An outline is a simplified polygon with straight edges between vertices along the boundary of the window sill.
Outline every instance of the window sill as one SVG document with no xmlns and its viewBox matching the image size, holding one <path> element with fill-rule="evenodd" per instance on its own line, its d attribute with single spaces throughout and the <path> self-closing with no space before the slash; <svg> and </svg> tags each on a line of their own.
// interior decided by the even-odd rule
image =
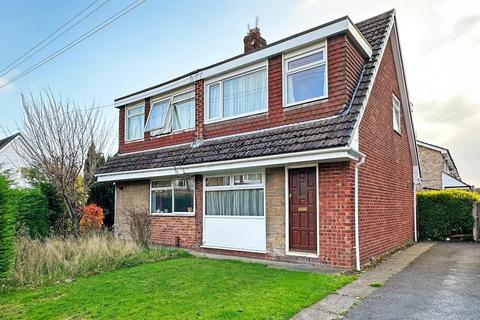
<svg viewBox="0 0 480 320">
<path fill-rule="evenodd" d="M 130 144 L 133 143 L 140 142 L 144 141 L 144 138 L 139 138 L 141 139 L 124 140 L 125 145 L 126 144 Z"/>
<path fill-rule="evenodd" d="M 195 216 L 195 213 L 191 212 L 193 213 L 151 213 L 150 216 L 155 217 L 191 217 Z"/>
<path fill-rule="evenodd" d="M 205 125 L 216 124 L 218 123 L 230 121 L 243 118 L 248 117 L 265 114 L 268 112 L 268 107 L 267 109 L 263 109 L 259 111 L 250 113 L 244 114 L 238 116 L 234 116 L 220 119 L 209 120 L 205 120 L 204 123 Z"/>
<path fill-rule="evenodd" d="M 394 133 L 399 136 L 402 137 L 402 133 L 394 129 L 393 128 Z"/>
<path fill-rule="evenodd" d="M 162 138 L 162 137 L 174 135 L 183 133 L 188 132 L 194 132 L 195 130 L 195 128 L 190 128 L 188 129 L 178 130 L 163 134 L 153 135 L 155 136 L 150 135 L 150 139 L 155 139 Z"/>
<path fill-rule="evenodd" d="M 283 106 L 284 109 L 287 110 L 300 108 L 307 107 L 316 103 L 321 102 L 319 103 L 324 103 L 328 101 L 328 96 L 323 96 L 325 97 L 321 97 L 307 100 L 301 101 L 297 103 L 288 104 Z"/>
</svg>

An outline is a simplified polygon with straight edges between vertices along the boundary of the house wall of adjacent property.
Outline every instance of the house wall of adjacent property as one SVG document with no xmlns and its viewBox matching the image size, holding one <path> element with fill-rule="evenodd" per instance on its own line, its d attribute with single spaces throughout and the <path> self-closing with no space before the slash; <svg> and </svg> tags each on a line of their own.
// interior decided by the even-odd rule
<svg viewBox="0 0 480 320">
<path fill-rule="evenodd" d="M 0 151 L 0 171 L 7 171 L 10 173 L 10 177 L 15 185 L 15 186 L 23 188 L 30 186 L 30 185 L 25 177 L 23 177 L 21 171 L 23 167 L 29 166 L 19 153 L 25 147 L 19 136 L 2 148 Z"/>
<path fill-rule="evenodd" d="M 413 175 L 413 168 L 404 113 L 401 118 L 401 134 L 393 130 L 392 94 L 401 99 L 400 91 L 394 61 L 392 46 L 390 40 L 386 47 L 368 103 L 359 128 L 360 151 L 366 155 L 366 162 L 360 167 L 359 182 L 359 209 L 360 245 L 361 263 L 365 264 L 373 257 L 377 257 L 390 250 L 400 247 L 408 241 L 413 239 L 413 214 L 414 210 Z"/>
<path fill-rule="evenodd" d="M 442 172 L 444 172 L 445 166 L 445 162 L 442 153 L 436 150 L 418 145 L 418 151 L 420 163 L 422 174 L 422 180 L 418 190 L 425 189 L 442 189 Z"/>
<path fill-rule="evenodd" d="M 197 138 L 206 139 L 252 131 L 316 119 L 337 114 L 347 107 L 359 77 L 364 60 L 358 51 L 351 42 L 346 35 L 338 35 L 327 39 L 327 62 L 328 98 L 287 108 L 283 108 L 282 69 L 282 55 L 277 55 L 269 58 L 267 62 L 268 68 L 268 107 L 266 112 L 254 115 L 208 124 L 204 124 L 204 80 L 199 80 L 190 86 L 195 89 L 195 128 L 185 131 L 172 133 L 151 138 L 148 132 L 144 133 L 143 139 L 139 141 L 125 142 L 125 106 L 119 108 L 119 153 L 126 153 L 192 142 Z M 152 97 L 129 104 L 134 105 L 141 103 L 145 104 L 145 121 L 147 121 Z"/>
</svg>

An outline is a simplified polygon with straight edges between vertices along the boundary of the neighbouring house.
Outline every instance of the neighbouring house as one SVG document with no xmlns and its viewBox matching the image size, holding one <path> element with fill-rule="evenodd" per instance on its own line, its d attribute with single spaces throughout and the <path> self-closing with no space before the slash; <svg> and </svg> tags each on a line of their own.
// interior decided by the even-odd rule
<svg viewBox="0 0 480 320">
<path fill-rule="evenodd" d="M 433 190 L 450 189 L 471 189 L 472 187 L 464 182 L 462 180 L 449 150 L 443 147 L 420 141 L 417 141 L 418 150 L 420 163 L 420 167 L 422 172 L 422 178 L 418 190 L 427 189 Z"/>
<path fill-rule="evenodd" d="M 119 236 L 129 236 L 125 218 L 129 209 L 147 209 L 152 217 L 151 243 L 179 246 L 212 253 L 296 262 L 327 264 L 347 268 L 359 268 L 370 260 L 415 239 L 415 184 L 419 181 L 418 158 L 395 15 L 393 10 L 356 24 L 346 16 L 267 45 L 258 28 L 253 28 L 244 39 L 244 53 L 152 87 L 116 99 L 114 103 L 119 112 L 119 152 L 98 171 L 98 181 L 115 181 L 116 188 L 115 230 Z"/>
<path fill-rule="evenodd" d="M 17 187 L 28 187 L 29 183 L 24 175 L 25 173 L 25 168 L 27 165 L 19 153 L 24 148 L 26 143 L 24 139 L 20 133 L 17 133 L 10 136 L 0 139 L 0 172 L 7 173 L 8 176 Z"/>
</svg>

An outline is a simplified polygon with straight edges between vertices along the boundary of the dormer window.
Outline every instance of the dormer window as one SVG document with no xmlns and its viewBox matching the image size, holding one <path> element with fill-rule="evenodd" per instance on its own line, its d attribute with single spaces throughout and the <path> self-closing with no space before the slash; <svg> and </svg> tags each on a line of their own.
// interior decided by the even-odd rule
<svg viewBox="0 0 480 320">
<path fill-rule="evenodd" d="M 125 130 L 126 141 L 130 141 L 142 139 L 143 137 L 144 113 L 144 104 L 138 105 L 126 108 L 126 112 L 125 125 L 126 125 Z"/>
<path fill-rule="evenodd" d="M 151 135 L 157 135 L 194 128 L 195 124 L 195 95 L 194 91 L 188 91 L 159 99 L 152 102 L 150 113 L 144 130 L 151 133 Z"/>
<path fill-rule="evenodd" d="M 206 107 L 205 120 L 207 123 L 242 117 L 260 113 L 267 111 L 267 70 L 263 63 L 261 67 L 248 70 L 242 70 L 225 76 L 220 79 L 211 80 L 206 86 Z"/>
<path fill-rule="evenodd" d="M 310 48 L 284 55 L 284 76 L 283 80 L 284 86 L 284 104 L 286 107 L 325 98 L 327 94 L 326 63 L 326 56 L 325 47 L 316 49 Z"/>
</svg>

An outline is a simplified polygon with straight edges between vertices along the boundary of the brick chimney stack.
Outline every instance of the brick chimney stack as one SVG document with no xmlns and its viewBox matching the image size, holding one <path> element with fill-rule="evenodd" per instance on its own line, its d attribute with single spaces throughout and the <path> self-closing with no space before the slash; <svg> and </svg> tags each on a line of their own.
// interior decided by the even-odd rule
<svg viewBox="0 0 480 320">
<path fill-rule="evenodd" d="M 254 28 L 250 28 L 250 26 L 248 26 L 248 33 L 244 38 L 243 40 L 244 44 L 244 52 L 246 53 L 256 49 L 258 49 L 266 46 L 267 44 L 266 40 L 261 36 L 260 30 L 258 27 L 258 16 L 256 19 L 256 24 Z"/>
</svg>

